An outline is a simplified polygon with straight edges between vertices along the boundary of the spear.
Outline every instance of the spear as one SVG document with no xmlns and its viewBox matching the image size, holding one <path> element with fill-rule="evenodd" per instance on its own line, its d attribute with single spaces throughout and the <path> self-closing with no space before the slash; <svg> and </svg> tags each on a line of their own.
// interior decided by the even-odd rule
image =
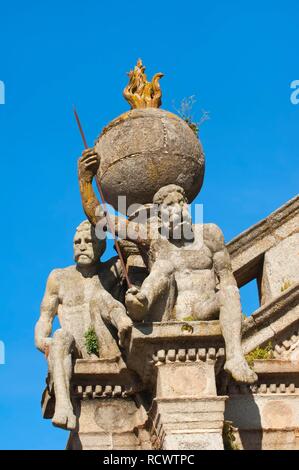
<svg viewBox="0 0 299 470">
<path fill-rule="evenodd" d="M 121 263 L 122 269 L 129 289 L 132 287 L 125 264 L 120 248 L 115 232 L 113 224 L 108 211 L 104 195 L 98 178 L 96 174 L 95 180 L 96 178 L 96 183 L 102 202 L 103 207 L 105 212 L 108 225 L 110 231 L 114 240 L 116 250 L 118 254 Z M 85 149 L 89 148 L 88 147 L 84 132 L 78 115 L 76 110 L 74 106 L 74 113 L 75 117 L 82 139 Z"/>
</svg>

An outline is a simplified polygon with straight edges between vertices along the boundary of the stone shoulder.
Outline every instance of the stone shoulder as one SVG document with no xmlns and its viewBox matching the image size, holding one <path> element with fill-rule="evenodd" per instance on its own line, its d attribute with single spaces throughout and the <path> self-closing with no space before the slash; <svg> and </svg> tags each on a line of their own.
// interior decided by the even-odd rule
<svg viewBox="0 0 299 470">
<path fill-rule="evenodd" d="M 48 279 L 50 279 L 55 282 L 55 281 L 59 281 L 64 274 L 71 274 L 75 272 L 76 270 L 76 266 L 74 265 L 69 266 L 64 268 L 56 268 L 51 271 L 48 277 Z"/>
<path fill-rule="evenodd" d="M 223 233 L 221 229 L 217 225 L 213 223 L 208 223 L 206 224 L 197 224 L 194 226 L 195 232 L 198 236 L 202 236 L 204 242 L 209 248 L 213 253 L 223 250 L 225 246 Z"/>
</svg>

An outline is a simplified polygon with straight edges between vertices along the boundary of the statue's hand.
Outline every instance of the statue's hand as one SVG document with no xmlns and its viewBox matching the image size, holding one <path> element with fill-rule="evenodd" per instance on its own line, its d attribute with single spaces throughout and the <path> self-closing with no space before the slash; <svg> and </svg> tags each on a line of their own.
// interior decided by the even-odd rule
<svg viewBox="0 0 299 470">
<path fill-rule="evenodd" d="M 92 181 L 93 178 L 96 174 L 99 167 L 100 161 L 99 157 L 94 148 L 91 148 L 84 150 L 81 157 L 79 158 L 78 163 L 78 167 L 79 177 L 81 180 L 88 181 Z"/>
<path fill-rule="evenodd" d="M 132 328 L 133 324 L 132 320 L 126 315 L 123 315 L 118 321 L 118 326 L 117 324 L 118 329 L 118 333 L 119 343 L 120 347 L 124 347 L 126 342 L 126 340 L 130 333 Z"/>
<path fill-rule="evenodd" d="M 132 287 L 126 291 L 125 303 L 128 310 L 128 313 L 134 321 L 142 321 L 147 313 L 148 311 L 148 300 L 146 296 L 136 287 Z"/>
</svg>

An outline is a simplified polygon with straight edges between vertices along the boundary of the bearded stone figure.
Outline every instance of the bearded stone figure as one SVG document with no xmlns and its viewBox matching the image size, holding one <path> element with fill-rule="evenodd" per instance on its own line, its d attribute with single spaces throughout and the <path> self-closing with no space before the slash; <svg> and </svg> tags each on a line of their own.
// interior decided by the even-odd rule
<svg viewBox="0 0 299 470">
<path fill-rule="evenodd" d="M 135 222 L 112 216 L 113 228 L 116 234 L 122 233 L 125 226 L 128 239 L 140 246 L 140 250 L 147 253 L 149 273 L 140 290 L 133 286 L 126 292 L 126 305 L 129 314 L 134 321 L 150 320 L 157 321 L 157 304 L 163 305 L 164 311 L 159 320 L 192 318 L 196 320 L 211 320 L 219 318 L 226 348 L 226 362 L 224 368 L 238 382 L 252 383 L 257 380 L 257 376 L 249 367 L 244 357 L 241 344 L 241 332 L 242 316 L 239 291 L 233 274 L 229 255 L 225 246 L 222 231 L 214 224 L 193 225 L 188 210 L 188 202 L 183 189 L 176 185 L 169 185 L 160 189 L 154 196 L 153 201 L 158 207 L 157 217 L 149 221 L 149 226 L 145 229 Z M 87 215 L 91 221 L 103 223 L 105 214 L 90 187 L 92 203 L 84 206 Z M 87 169 L 96 169 L 98 158 L 97 153 L 92 149 L 84 152 L 79 162 L 79 173 L 82 179 Z M 146 239 L 137 235 L 147 233 Z M 138 234 L 130 238 L 130 234 Z M 184 236 L 188 233 L 188 239 Z"/>
<path fill-rule="evenodd" d="M 119 345 L 122 346 L 125 336 L 131 330 L 132 322 L 127 315 L 124 307 L 110 292 L 120 296 L 120 283 L 119 264 L 113 259 L 105 263 L 100 262 L 100 258 L 105 249 L 106 243 L 105 239 L 99 241 L 95 235 L 94 229 L 88 221 L 84 221 L 77 228 L 74 239 L 74 257 L 76 264 L 62 269 L 55 269 L 49 276 L 41 308 L 40 317 L 35 328 L 35 342 L 38 349 L 46 355 L 49 367 L 50 377 L 54 385 L 56 402 L 55 411 L 52 421 L 54 425 L 73 430 L 76 426 L 76 419 L 70 397 L 70 382 L 73 370 L 73 363 L 76 358 L 90 358 L 86 345 L 86 332 L 92 328 L 95 333 L 98 343 L 98 356 L 103 359 L 122 361 L 120 350 L 114 338 L 107 327 L 107 323 L 112 325 L 118 331 Z M 51 336 L 53 321 L 57 314 L 61 327 Z"/>
</svg>

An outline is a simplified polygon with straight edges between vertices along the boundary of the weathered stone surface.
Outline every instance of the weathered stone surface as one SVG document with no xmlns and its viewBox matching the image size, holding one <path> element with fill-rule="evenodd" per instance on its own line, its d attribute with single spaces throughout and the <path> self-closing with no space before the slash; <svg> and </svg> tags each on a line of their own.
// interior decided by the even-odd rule
<svg viewBox="0 0 299 470">
<path fill-rule="evenodd" d="M 223 450 L 222 432 L 225 401 L 227 397 L 218 397 L 214 396 L 198 398 L 189 397 L 165 398 L 155 398 L 150 414 L 154 425 L 152 431 L 156 436 L 159 443 L 159 447 L 165 450 Z"/>
<path fill-rule="evenodd" d="M 199 192 L 203 181 L 204 171 L 204 155 L 199 141 L 188 125 L 176 115 L 160 109 L 152 108 L 145 109 L 134 109 L 116 118 L 104 129 L 95 145 L 95 149 L 99 156 L 100 162 L 98 177 L 101 183 L 106 200 L 116 208 L 119 195 L 126 196 L 127 207 L 134 203 L 144 204 L 151 202 L 154 195 L 160 188 L 169 184 L 177 184 L 184 188 L 191 203 Z"/>
<path fill-rule="evenodd" d="M 157 368 L 157 383 L 156 394 L 157 398 L 162 397 L 195 397 L 216 395 L 216 387 L 215 380 L 214 363 L 209 363 L 201 361 L 196 362 L 169 362 L 165 364 L 161 363 Z"/>
<path fill-rule="evenodd" d="M 281 241 L 299 230 L 299 196 L 296 196 L 264 219 L 240 234 L 228 243 L 227 247 L 231 257 L 233 270 L 239 287 L 245 284 L 258 276 L 265 252 Z"/>
<path fill-rule="evenodd" d="M 97 166 L 97 158 L 92 151 L 87 150 L 79 160 L 79 179 L 84 210 L 92 223 L 104 225 L 114 234 L 120 236 L 121 227 L 125 227 L 126 237 L 137 244 L 148 260 L 149 274 L 140 287 L 130 286 L 125 297 L 125 304 L 129 315 L 134 322 L 147 321 L 164 321 L 192 319 L 199 320 L 214 320 L 219 318 L 226 347 L 226 362 L 224 368 L 238 381 L 252 383 L 257 379 L 245 360 L 241 344 L 241 330 L 242 316 L 239 292 L 232 271 L 230 257 L 225 246 L 222 231 L 214 224 L 201 224 L 193 225 L 188 206 L 188 200 L 183 187 L 173 184 L 161 187 L 154 195 L 152 203 L 156 204 L 156 212 L 145 224 L 130 220 L 125 220 L 121 217 L 109 217 L 108 224 L 103 210 L 93 191 L 92 182 Z M 143 231 L 146 225 L 146 237 L 135 236 Z"/>
<path fill-rule="evenodd" d="M 135 285 L 127 291 L 125 301 L 129 316 L 136 322 L 140 320 L 169 322 L 174 319 L 179 320 L 190 319 L 211 321 L 219 318 L 226 347 L 226 359 L 225 369 L 234 376 L 237 380 L 245 382 L 254 382 L 256 378 L 255 374 L 250 370 L 244 358 L 241 343 L 241 324 L 242 320 L 240 298 L 235 279 L 233 275 L 229 256 L 224 244 L 224 239 L 221 231 L 215 224 L 191 225 L 191 219 L 187 207 L 187 200 L 181 187 L 170 185 L 160 189 L 153 198 L 160 206 L 157 218 L 157 226 L 167 229 L 168 237 L 158 233 L 158 237 L 149 237 L 148 243 L 149 273 L 139 290 Z M 191 239 L 187 240 L 181 230 L 182 223 L 192 233 Z M 180 228 L 180 238 L 175 237 Z"/>
<path fill-rule="evenodd" d="M 299 200 L 298 196 L 225 246 L 223 234 L 215 224 L 193 224 L 187 204 L 199 193 L 204 173 L 204 158 L 201 146 L 193 131 L 197 126 L 163 110 L 153 109 L 161 104 L 160 74 L 156 74 L 151 82 L 147 81 L 140 59 L 132 72 L 124 94 L 133 109 L 114 120 L 104 129 L 94 148 L 85 150 L 79 161 L 79 184 L 84 210 L 93 227 L 87 223 L 75 236 L 75 266 L 53 272 L 49 279 L 36 331 L 36 345 L 48 357 L 49 374 L 42 404 L 44 416 L 52 419 L 55 425 L 72 429 L 68 449 L 165 449 L 170 450 L 223 449 L 222 437 L 224 417 L 231 422 L 240 448 L 297 448 L 299 421 L 299 281 L 298 247 Z M 113 262 L 98 263 L 105 246 L 104 239 L 99 244 L 95 237 L 95 225 L 99 238 L 105 239 L 105 228 L 119 238 L 130 279 Z M 238 287 L 257 278 L 262 305 L 250 318 L 243 321 Z M 92 183 L 97 175 L 107 200 L 124 213 L 130 204 L 146 203 L 145 207 L 131 209 L 127 219 L 112 215 L 108 218 L 96 197 Z M 267 350 L 258 349 L 251 357 L 267 357 L 268 349 L 275 359 L 255 360 L 251 369 L 243 354 L 266 345 Z M 58 312 L 61 328 L 50 338 L 53 318 Z M 85 331 L 92 326 L 92 338 L 87 345 Z M 127 197 L 122 209 L 117 204 L 117 196 Z M 123 276 L 129 288 L 125 294 Z M 139 215 L 147 215 L 141 224 Z"/>
<path fill-rule="evenodd" d="M 261 303 L 264 304 L 269 302 L 279 296 L 284 291 L 299 282 L 299 233 L 296 233 L 283 240 L 265 253 L 261 289 Z"/>
<path fill-rule="evenodd" d="M 299 426 L 299 394 L 284 394 L 280 395 L 270 394 L 262 394 L 252 395 L 248 394 L 246 395 L 234 395 L 230 396 L 226 403 L 225 415 L 225 419 L 233 422 L 233 426 L 238 429 L 239 441 L 241 448 L 248 449 L 283 449 L 287 448 L 298 449 L 299 446 L 297 430 Z"/>
<path fill-rule="evenodd" d="M 92 352 L 96 355 L 96 351 L 88 351 L 85 334 L 91 326 L 97 339 L 98 352 L 106 367 L 106 361 L 111 361 L 111 368 L 116 362 L 118 366 L 122 362 L 120 348 L 107 325 L 118 330 L 120 343 L 131 328 L 132 324 L 123 305 L 112 296 L 102 285 L 108 285 L 112 291 L 118 284 L 117 270 L 110 262 L 101 264 L 97 261 L 105 248 L 105 240 L 99 241 L 95 236 L 94 230 L 87 220 L 78 227 L 74 239 L 74 254 L 76 266 L 56 270 L 51 273 L 48 280 L 46 290 L 41 307 L 41 314 L 35 329 L 35 340 L 37 348 L 45 353 L 48 360 L 50 379 L 54 387 L 55 395 L 55 411 L 52 421 L 54 425 L 64 428 L 75 429 L 76 425 L 76 418 L 74 414 L 70 396 L 70 384 L 72 376 L 72 364 L 74 357 L 89 357 Z M 58 314 L 61 327 L 51 336 L 53 320 Z"/>
<path fill-rule="evenodd" d="M 84 449 L 103 450 L 127 450 L 150 449 L 150 441 L 149 434 L 145 431 L 145 426 L 147 419 L 147 414 L 141 405 L 137 406 L 135 402 L 132 398 L 102 398 L 104 399 L 82 400 L 77 404 L 76 411 L 77 416 L 80 417 L 78 430 L 72 431 L 67 448 L 74 450 Z"/>
<path fill-rule="evenodd" d="M 126 362 L 129 368 L 136 371 L 144 383 L 155 384 L 155 364 L 180 362 L 184 363 L 203 361 L 209 361 L 213 354 L 215 354 L 211 362 L 223 365 L 224 357 L 224 344 L 220 328 L 218 321 L 204 322 L 194 322 L 141 323 L 134 325 L 131 335 L 130 342 L 127 348 Z"/>
<path fill-rule="evenodd" d="M 287 375 L 295 373 L 298 374 L 299 372 L 299 361 L 290 360 L 284 359 L 273 359 L 271 360 L 256 360 L 254 363 L 254 370 L 260 375 L 264 374 L 265 375 L 282 374 Z"/>
<path fill-rule="evenodd" d="M 274 346 L 281 341 L 281 337 L 287 339 L 297 331 L 299 326 L 299 282 L 284 292 L 274 300 L 267 304 L 262 306 L 249 317 L 244 320 L 242 331 L 242 346 L 245 353 L 247 353 L 259 346 L 265 345 L 270 339 Z"/>
</svg>

